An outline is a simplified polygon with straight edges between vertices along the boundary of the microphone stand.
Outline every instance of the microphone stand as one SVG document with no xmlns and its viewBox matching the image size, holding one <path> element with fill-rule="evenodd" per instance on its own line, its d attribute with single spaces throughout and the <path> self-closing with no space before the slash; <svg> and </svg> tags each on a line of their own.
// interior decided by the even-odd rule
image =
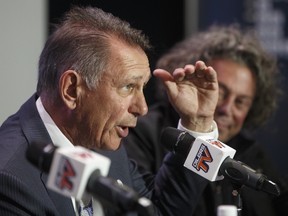
<svg viewBox="0 0 288 216">
<path fill-rule="evenodd" d="M 238 214 L 236 215 L 241 216 L 242 214 L 242 206 L 243 208 L 242 204 L 241 191 L 241 186 L 240 186 L 233 184 L 233 188 L 232 195 L 234 199 L 233 199 L 235 204 L 234 204 L 237 208 L 237 212 Z"/>
</svg>

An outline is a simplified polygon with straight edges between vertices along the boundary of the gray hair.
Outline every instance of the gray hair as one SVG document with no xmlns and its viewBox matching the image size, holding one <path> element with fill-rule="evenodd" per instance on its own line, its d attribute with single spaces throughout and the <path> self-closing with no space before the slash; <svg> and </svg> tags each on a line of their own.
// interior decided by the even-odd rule
<svg viewBox="0 0 288 216">
<path fill-rule="evenodd" d="M 98 8 L 88 7 L 79 7 L 75 6 L 65 14 L 61 23 L 55 26 L 58 28 L 50 35 L 40 56 L 39 63 L 39 69 L 37 89 L 38 96 L 44 91 L 48 92 L 51 97 L 57 98 L 58 83 L 61 75 L 66 70 L 71 69 L 80 74 L 89 89 L 95 88 L 103 72 L 109 68 L 109 62 L 112 51 L 110 47 L 111 40 L 109 39 L 112 36 L 132 46 L 138 46 L 146 52 L 151 48 L 148 38 L 142 32 L 131 27 L 129 23 L 118 18 Z"/>
</svg>

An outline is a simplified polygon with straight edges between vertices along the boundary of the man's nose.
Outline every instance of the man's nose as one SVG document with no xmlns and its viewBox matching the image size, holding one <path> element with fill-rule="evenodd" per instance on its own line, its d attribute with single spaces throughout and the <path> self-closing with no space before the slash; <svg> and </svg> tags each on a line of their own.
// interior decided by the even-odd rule
<svg viewBox="0 0 288 216">
<path fill-rule="evenodd" d="M 141 116 L 146 115 L 148 111 L 148 107 L 146 101 L 146 100 L 143 93 L 141 94 L 137 97 L 134 100 L 133 104 L 132 104 L 130 112 L 137 116 Z"/>
<path fill-rule="evenodd" d="M 218 114 L 222 114 L 223 116 L 223 114 L 227 115 L 231 115 L 233 107 L 233 98 L 226 98 L 226 99 L 221 101 L 220 103 L 219 101 L 216 109 L 216 112 L 218 112 Z"/>
</svg>

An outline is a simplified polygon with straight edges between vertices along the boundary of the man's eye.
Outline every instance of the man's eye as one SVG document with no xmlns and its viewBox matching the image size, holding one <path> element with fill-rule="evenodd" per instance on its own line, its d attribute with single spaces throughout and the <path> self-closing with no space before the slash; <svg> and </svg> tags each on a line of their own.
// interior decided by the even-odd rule
<svg viewBox="0 0 288 216">
<path fill-rule="evenodd" d="M 239 99 L 237 100 L 236 101 L 237 107 L 242 110 L 246 110 L 250 108 L 251 104 L 251 102 L 249 100 Z"/>
<path fill-rule="evenodd" d="M 131 91 L 134 89 L 134 85 L 132 84 L 128 84 L 130 85 L 126 85 L 124 88 L 125 90 L 130 92 Z"/>
</svg>

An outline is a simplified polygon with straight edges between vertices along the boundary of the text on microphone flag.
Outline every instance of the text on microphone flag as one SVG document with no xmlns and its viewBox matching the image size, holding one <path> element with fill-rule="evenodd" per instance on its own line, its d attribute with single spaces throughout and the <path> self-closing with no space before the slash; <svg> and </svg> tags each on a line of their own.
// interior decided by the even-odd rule
<svg viewBox="0 0 288 216">
<path fill-rule="evenodd" d="M 69 159 L 64 157 L 59 160 L 61 160 L 60 164 L 61 164 L 58 168 L 57 172 L 57 176 L 55 180 L 55 185 L 58 186 L 59 189 L 62 190 L 66 189 L 72 191 L 73 189 L 73 178 L 75 178 L 76 174 L 76 172 L 69 160 Z"/>
<path fill-rule="evenodd" d="M 192 164 L 192 165 L 195 169 L 199 171 L 200 169 L 204 171 L 206 174 L 209 170 L 209 165 L 206 163 L 209 163 L 213 161 L 213 159 L 211 155 L 207 146 L 202 143 L 200 147 Z"/>
</svg>

